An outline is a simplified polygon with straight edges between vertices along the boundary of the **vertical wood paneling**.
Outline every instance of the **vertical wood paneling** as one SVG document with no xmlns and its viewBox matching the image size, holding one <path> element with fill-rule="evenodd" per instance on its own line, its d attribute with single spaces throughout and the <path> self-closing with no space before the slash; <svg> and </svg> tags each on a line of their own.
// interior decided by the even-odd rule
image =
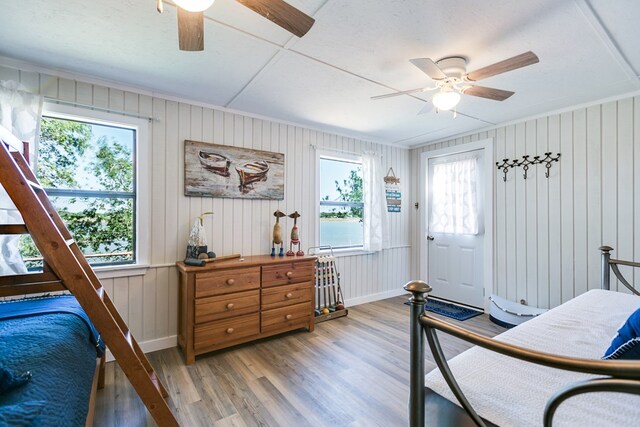
<svg viewBox="0 0 640 427">
<path fill-rule="evenodd" d="M 527 183 L 521 175 L 521 169 L 514 169 L 515 195 L 515 232 L 513 236 L 516 249 L 516 301 L 527 300 L 528 297 L 527 292 L 527 235 L 528 229 L 527 222 L 528 218 L 527 203 Z M 520 123 L 515 126 L 515 158 L 521 158 L 526 154 L 526 123 Z"/>
<path fill-rule="evenodd" d="M 602 190 L 602 146 L 601 142 L 602 136 L 602 119 L 600 106 L 587 108 L 587 219 L 588 223 L 586 252 L 586 265 L 588 273 L 586 282 L 576 283 L 576 291 L 580 293 L 598 286 L 598 280 L 599 264 L 589 255 L 597 250 L 602 241 L 602 212 L 604 208 L 602 201 L 605 194 Z"/>
<path fill-rule="evenodd" d="M 562 231 L 561 220 L 562 215 L 561 208 L 562 199 L 561 194 L 561 189 L 564 183 L 561 176 L 561 164 L 557 163 L 550 169 L 550 177 L 545 181 L 549 199 L 549 210 L 547 214 L 548 224 L 548 247 L 546 253 L 542 252 L 542 256 L 547 258 L 549 269 L 546 282 L 537 284 L 540 290 L 540 287 L 547 288 L 548 296 L 548 306 L 558 306 L 561 302 L 562 277 L 561 264 L 562 254 L 561 235 Z M 555 154 L 562 151 L 560 144 L 561 139 L 560 116 L 558 115 L 549 116 L 548 127 L 548 142 L 547 151 L 551 152 Z M 550 286 L 551 282 L 557 284 L 556 286 Z M 569 197 L 571 193 L 567 193 Z"/>
<path fill-rule="evenodd" d="M 536 195 L 533 207 L 536 211 L 537 218 L 535 231 L 537 236 L 536 255 L 537 266 L 535 280 L 531 283 L 536 288 L 536 295 L 537 301 L 536 306 L 545 308 L 549 307 L 549 255 L 550 250 L 549 245 L 549 195 L 548 180 L 545 175 L 544 167 L 534 166 L 536 185 Z M 548 129 L 548 118 L 541 118 L 536 121 L 536 145 L 528 152 L 534 152 L 539 156 L 548 151 L 548 144 L 549 140 Z"/>
<path fill-rule="evenodd" d="M 578 216 L 574 216 L 574 205 L 584 193 L 586 189 L 582 189 L 582 195 L 574 186 L 574 151 L 575 153 L 573 130 L 574 114 L 565 112 L 561 117 L 560 151 L 562 158 L 559 164 L 560 175 L 561 211 L 561 251 L 560 258 L 562 275 L 560 289 L 560 303 L 564 302 L 571 298 L 574 294 L 574 229 L 578 224 Z M 585 219 L 587 212 L 581 211 L 580 215 Z M 556 257 L 554 252 L 549 256 Z M 583 223 L 586 224 L 586 218 Z"/>
<path fill-rule="evenodd" d="M 616 258 L 625 259 L 634 259 L 634 241 L 626 237 L 634 234 L 634 191 L 633 184 L 634 180 L 633 145 L 633 98 L 618 101 L 616 130 L 618 146 L 615 170 L 617 181 L 616 191 L 618 196 L 617 203 L 617 229 Z M 626 277 L 633 279 L 633 268 L 622 266 L 621 270 Z M 619 290 L 627 289 L 623 286 L 619 286 Z M 607 242 L 606 237 L 602 242 Z"/>
<path fill-rule="evenodd" d="M 412 150 L 410 159 L 414 173 L 412 186 L 416 195 L 420 190 L 417 162 L 422 152 L 491 136 L 494 140 L 495 161 L 543 154 L 547 151 L 562 154 L 560 162 L 552 165 L 549 179 L 545 178 L 543 165 L 533 167 L 526 182 L 522 179 L 522 169 L 511 169 L 505 184 L 500 175 L 496 177 L 494 252 L 495 261 L 494 288 L 498 294 L 515 301 L 525 297 L 529 303 L 544 307 L 553 307 L 591 289 L 599 287 L 600 269 L 599 246 L 606 244 L 615 247 L 614 257 L 638 261 L 640 257 L 640 112 L 640 97 L 636 96 L 516 124 L 498 127 L 489 133 L 480 133 Z M 422 261 L 419 255 L 420 237 L 413 237 L 412 272 L 417 272 Z M 420 220 L 420 213 L 410 217 L 411 225 L 416 230 Z M 640 286 L 640 274 L 636 272 L 634 280 Z M 632 278 L 631 269 L 625 269 L 626 276 Z M 612 279 L 612 288 L 616 288 L 617 282 Z"/>
<path fill-rule="evenodd" d="M 168 201 L 167 193 L 165 192 L 166 184 L 166 106 L 165 100 L 153 99 L 152 110 L 153 116 L 160 119 L 153 122 L 151 132 L 152 146 L 151 155 L 152 167 L 151 190 L 153 196 L 151 203 L 151 248 L 150 259 L 152 264 L 158 264 L 164 262 L 166 256 L 168 231 L 166 221 L 166 212 L 165 207 Z"/>
<path fill-rule="evenodd" d="M 525 213 L 525 226 L 526 230 L 525 239 L 526 243 L 525 255 L 526 297 L 524 297 L 528 304 L 538 307 L 538 290 L 537 286 L 538 280 L 537 274 L 538 264 L 538 222 L 539 220 L 536 206 L 538 202 L 537 197 L 538 186 L 537 177 L 540 173 L 540 169 L 532 166 L 526 180 L 522 179 L 524 183 Z M 525 123 L 525 148 L 523 154 L 533 156 L 531 153 L 537 153 L 536 121 L 529 121 Z"/>
<path fill-rule="evenodd" d="M 178 231 L 178 206 L 180 193 L 179 184 L 179 177 L 180 171 L 178 163 L 179 159 L 178 154 L 179 149 L 178 136 L 178 127 L 176 122 L 178 115 L 178 103 L 171 101 L 166 101 L 165 139 L 166 143 L 166 159 L 164 167 L 164 173 L 160 176 L 164 176 L 164 192 L 166 199 L 166 205 L 160 208 L 165 211 L 165 224 L 164 231 L 166 235 L 165 254 L 163 260 L 164 261 L 177 257 L 177 243 L 180 239 Z"/>
<path fill-rule="evenodd" d="M 501 170 L 496 173 L 496 184 L 495 211 L 496 224 L 495 231 L 496 235 L 495 242 L 497 253 L 506 254 L 506 207 L 505 203 L 506 199 L 506 182 L 504 182 L 504 175 Z M 495 281 L 496 287 L 494 290 L 500 295 L 505 295 L 507 287 L 507 263 L 505 257 L 495 257 L 496 270 L 495 271 Z M 505 129 L 502 128 L 497 131 L 495 142 L 496 150 L 496 162 L 501 164 L 502 160 L 507 158 L 506 151 Z M 485 175 L 490 176 L 490 174 Z"/>
<path fill-rule="evenodd" d="M 574 245 L 573 264 L 575 279 L 573 286 L 573 293 L 569 295 L 563 295 L 563 301 L 567 301 L 575 295 L 583 294 L 587 289 L 589 273 L 588 264 L 590 244 L 589 237 L 591 233 L 589 217 L 589 204 L 596 200 L 590 198 L 589 189 L 587 184 L 591 171 L 587 166 L 587 110 L 579 110 L 574 113 L 573 131 L 574 145 L 574 159 L 573 163 L 574 171 L 574 215 L 573 219 L 574 227 Z M 571 224 L 571 218 L 567 219 Z"/>
</svg>

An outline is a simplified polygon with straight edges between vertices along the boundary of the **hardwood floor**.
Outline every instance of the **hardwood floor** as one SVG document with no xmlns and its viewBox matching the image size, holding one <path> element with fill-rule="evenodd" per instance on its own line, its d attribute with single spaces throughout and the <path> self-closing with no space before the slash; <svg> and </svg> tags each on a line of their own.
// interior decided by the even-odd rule
<svg viewBox="0 0 640 427">
<path fill-rule="evenodd" d="M 170 403 L 182 426 L 407 426 L 409 344 L 409 308 L 402 303 L 408 298 L 401 296 L 349 308 L 349 316 L 318 324 L 313 333 L 295 332 L 198 357 L 195 364 L 186 367 L 179 349 L 173 348 L 149 354 L 149 359 L 159 373 L 171 396 Z M 155 425 L 123 373 L 115 363 L 108 363 L 106 373 L 106 387 L 98 393 L 95 421 L 96 426 L 134 426 Z M 505 330 L 490 322 L 487 314 L 462 322 L 450 321 L 488 336 L 493 336 Z M 440 333 L 442 346 L 447 356 L 451 357 L 467 349 L 470 345 Z M 426 361 L 426 371 L 436 367 L 429 354 Z"/>
</svg>

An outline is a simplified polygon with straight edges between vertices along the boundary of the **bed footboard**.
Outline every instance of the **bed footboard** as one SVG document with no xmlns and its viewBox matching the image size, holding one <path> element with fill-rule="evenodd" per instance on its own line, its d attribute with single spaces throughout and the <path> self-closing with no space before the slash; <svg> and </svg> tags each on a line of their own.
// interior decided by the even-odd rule
<svg viewBox="0 0 640 427">
<path fill-rule="evenodd" d="M 640 364 L 634 361 L 603 360 L 574 358 L 541 352 L 488 338 L 434 317 L 423 311 L 427 300 L 426 295 L 432 290 L 429 285 L 421 281 L 411 281 L 403 288 L 411 293 L 410 346 L 410 376 L 409 419 L 411 427 L 424 427 L 425 421 L 424 400 L 425 396 L 424 347 L 424 333 L 427 338 L 433 357 L 442 375 L 461 406 L 477 426 L 485 426 L 485 422 L 473 409 L 456 381 L 450 369 L 437 337 L 438 330 L 489 350 L 530 363 L 571 371 L 605 376 L 605 378 L 572 384 L 559 391 L 549 400 L 545 409 L 544 426 L 550 426 L 556 409 L 567 399 L 575 395 L 593 392 L 612 391 L 636 394 L 640 395 Z"/>
</svg>

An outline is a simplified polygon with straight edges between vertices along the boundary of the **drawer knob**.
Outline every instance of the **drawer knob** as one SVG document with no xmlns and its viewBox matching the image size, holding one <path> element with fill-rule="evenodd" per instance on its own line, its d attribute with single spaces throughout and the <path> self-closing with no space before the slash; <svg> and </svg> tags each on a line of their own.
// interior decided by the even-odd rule
<svg viewBox="0 0 640 427">
<path fill-rule="evenodd" d="M 234 328 L 228 328 L 226 331 L 227 334 L 232 334 L 234 332 Z"/>
<path fill-rule="evenodd" d="M 286 273 L 287 278 L 291 279 L 293 275 L 294 274 L 290 271 Z"/>
<path fill-rule="evenodd" d="M 234 308 L 234 303 L 229 303 L 226 305 L 226 309 L 231 310 Z"/>
<path fill-rule="evenodd" d="M 289 299 L 292 298 L 293 294 L 292 296 L 292 293 L 287 293 L 285 296 L 285 298 Z"/>
<path fill-rule="evenodd" d="M 293 316 L 291 314 L 287 314 L 285 317 L 286 320 L 291 320 Z"/>
<path fill-rule="evenodd" d="M 232 286 L 235 282 L 235 280 L 233 279 L 228 279 L 226 282 L 226 283 L 228 286 Z"/>
</svg>

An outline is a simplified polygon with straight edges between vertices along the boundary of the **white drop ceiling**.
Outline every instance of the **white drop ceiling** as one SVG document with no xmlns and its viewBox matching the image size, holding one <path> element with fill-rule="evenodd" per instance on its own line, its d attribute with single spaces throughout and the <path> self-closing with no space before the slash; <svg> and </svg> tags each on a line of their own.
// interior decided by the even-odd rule
<svg viewBox="0 0 640 427">
<path fill-rule="evenodd" d="M 176 11 L 171 2 L 165 2 L 165 14 L 155 12 L 155 0 L 0 0 L 0 56 L 48 68 L 78 73 L 145 90 L 374 141 L 411 146 L 502 123 L 640 90 L 640 0 L 629 0 L 291 0 L 287 1 L 317 20 L 307 35 L 299 39 L 233 0 L 217 0 L 205 14 L 205 52 L 178 51 Z M 431 86 L 431 80 L 407 61 L 411 58 L 428 57 L 436 60 L 446 56 L 462 56 L 468 59 L 467 70 L 474 70 L 530 50 L 539 55 L 540 63 L 483 80 L 480 84 L 517 92 L 503 103 L 464 95 L 458 107 L 458 118 L 447 112 L 418 115 L 429 95 L 403 96 L 373 101 L 370 97 L 394 91 Z"/>
</svg>

